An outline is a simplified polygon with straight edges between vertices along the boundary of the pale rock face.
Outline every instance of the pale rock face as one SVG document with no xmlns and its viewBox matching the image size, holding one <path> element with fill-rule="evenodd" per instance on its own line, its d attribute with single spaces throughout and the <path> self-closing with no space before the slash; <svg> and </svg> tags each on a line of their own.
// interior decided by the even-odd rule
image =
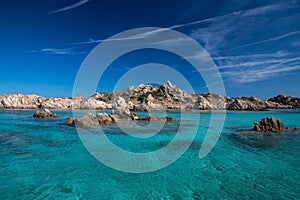
<svg viewBox="0 0 300 200">
<path fill-rule="evenodd" d="M 128 107 L 129 109 L 133 109 L 134 103 L 133 105 L 132 101 L 129 101 L 128 103 Z"/>
<path fill-rule="evenodd" d="M 153 102 L 154 100 L 153 96 L 150 94 L 149 94 L 147 98 L 148 103 L 149 102 Z"/>
<path fill-rule="evenodd" d="M 125 90 L 114 92 L 114 94 L 97 93 L 88 97 L 60 98 L 47 98 L 39 96 L 33 94 L 25 96 L 21 94 L 0 95 L 0 109 L 36 109 L 40 103 L 43 103 L 44 108 L 53 109 L 112 109 L 111 98 L 110 94 L 132 100 L 127 104 L 127 109 L 121 111 L 127 116 L 129 112 L 126 110 L 130 109 L 138 111 L 160 110 L 173 109 L 180 109 L 221 110 L 225 109 L 234 110 L 259 110 L 281 108 L 300 108 L 300 98 L 295 98 L 287 96 L 281 95 L 272 98 L 267 101 L 254 97 L 229 98 L 213 94 L 190 94 L 172 84 L 171 82 L 167 81 L 167 82 L 159 86 L 146 85 L 142 84 L 136 87 L 132 85 Z M 123 104 L 123 100 L 119 100 Z M 118 107 L 122 105 L 117 104 Z"/>
<path fill-rule="evenodd" d="M 11 108 L 11 103 L 9 98 L 7 99 L 2 99 L 2 101 L 1 102 L 4 108 Z"/>
<path fill-rule="evenodd" d="M 98 118 L 94 115 L 90 113 L 89 113 L 85 115 L 77 118 L 75 119 L 74 120 L 74 124 L 79 127 L 89 127 L 99 125 L 99 123 Z"/>
<path fill-rule="evenodd" d="M 124 98 L 120 97 L 119 96 L 116 100 L 116 101 L 112 108 L 112 115 L 117 115 L 117 116 L 126 118 L 130 117 L 130 112 L 127 104 Z"/>
<path fill-rule="evenodd" d="M 4 95 L 0 96 L 0 108 L 3 109 L 36 109 L 40 103 L 42 103 L 44 108 L 53 109 L 71 109 L 73 105 L 74 110 L 75 109 L 111 109 L 111 104 L 106 103 L 102 101 L 96 100 L 96 99 L 92 97 L 84 98 L 83 97 L 71 99 L 72 98 L 46 98 L 35 95 L 29 95 L 25 96 L 20 94 L 16 95 Z"/>
<path fill-rule="evenodd" d="M 200 95 L 198 98 L 198 106 L 199 110 L 208 110 L 212 109 L 212 106 L 210 102 L 204 97 Z"/>
</svg>

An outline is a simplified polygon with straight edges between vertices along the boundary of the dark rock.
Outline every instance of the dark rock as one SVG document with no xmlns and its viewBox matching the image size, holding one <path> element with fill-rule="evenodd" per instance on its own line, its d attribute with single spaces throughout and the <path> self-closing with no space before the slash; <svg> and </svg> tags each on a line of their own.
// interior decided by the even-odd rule
<svg viewBox="0 0 300 200">
<path fill-rule="evenodd" d="M 99 124 L 111 124 L 115 123 L 115 119 L 109 114 L 105 113 L 98 113 L 96 116 L 98 120 Z"/>
<path fill-rule="evenodd" d="M 137 113 L 131 113 L 131 119 L 134 120 L 139 120 L 139 117 L 135 114 Z"/>
<path fill-rule="evenodd" d="M 140 118 L 137 120 L 148 122 L 165 122 L 178 121 L 174 118 L 170 117 L 161 117 L 149 116 L 144 118 Z"/>
<path fill-rule="evenodd" d="M 68 118 L 65 123 L 69 125 L 74 125 L 76 123 L 74 122 L 75 118 Z"/>
<path fill-rule="evenodd" d="M 38 109 L 44 109 L 44 107 L 42 103 L 41 102 L 38 106 Z"/>
<path fill-rule="evenodd" d="M 288 131 L 300 131 L 300 128 L 298 127 L 285 127 L 285 130 Z"/>
<path fill-rule="evenodd" d="M 138 105 L 133 105 L 133 109 L 131 110 L 138 112 L 146 112 L 150 110 L 148 106 L 144 104 L 140 104 Z"/>
<path fill-rule="evenodd" d="M 289 106 L 292 108 L 300 108 L 300 98 L 297 98 L 289 96 L 282 95 L 278 95 L 278 96 L 271 98 L 267 101 L 269 101 L 278 103 Z"/>
<path fill-rule="evenodd" d="M 47 109 L 41 109 L 37 110 L 34 114 L 33 117 L 38 118 L 44 118 L 46 119 L 51 118 L 55 118 L 59 117 L 57 115 L 52 113 Z"/>
<path fill-rule="evenodd" d="M 265 117 L 259 122 L 254 122 L 254 126 L 253 130 L 259 132 L 280 132 L 284 130 L 284 124 L 281 122 L 282 121 L 273 117 L 271 118 Z"/>
</svg>

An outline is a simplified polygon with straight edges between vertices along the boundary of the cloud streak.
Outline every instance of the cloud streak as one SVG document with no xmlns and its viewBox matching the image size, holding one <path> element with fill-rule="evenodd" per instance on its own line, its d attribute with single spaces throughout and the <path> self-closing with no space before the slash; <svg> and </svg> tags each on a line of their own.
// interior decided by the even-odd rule
<svg viewBox="0 0 300 200">
<path fill-rule="evenodd" d="M 293 26 L 287 25 L 298 18 L 291 15 L 283 19 L 277 16 L 281 16 L 280 12 L 286 12 L 287 9 L 294 9 L 298 7 L 294 2 L 286 4 L 279 4 L 263 6 L 246 10 L 242 10 L 231 13 L 201 20 L 181 24 L 177 24 L 166 28 L 161 28 L 157 30 L 143 33 L 124 38 L 108 39 L 102 39 L 98 40 L 92 39 L 83 42 L 73 43 L 69 45 L 78 45 L 99 43 L 105 41 L 134 40 L 148 38 L 157 33 L 171 29 L 177 29 L 189 27 L 199 29 L 190 29 L 190 36 L 202 44 L 207 51 L 211 54 L 213 59 L 220 70 L 225 79 L 234 82 L 243 83 L 247 83 L 259 81 L 297 70 L 298 70 L 300 65 L 299 60 L 299 54 L 283 49 L 274 48 L 272 49 L 267 48 L 251 49 L 245 48 L 277 41 L 300 34 L 300 30 Z M 271 29 L 275 27 L 281 27 L 281 29 L 286 31 L 283 35 L 268 36 L 264 39 L 259 41 L 252 36 L 261 34 L 267 27 Z M 179 46 L 185 42 L 182 38 L 175 38 L 161 41 L 156 43 L 163 45 Z M 191 55 L 190 58 L 202 60 L 208 57 L 207 55 L 200 54 L 196 55 Z M 235 56 L 225 52 L 243 48 L 243 55 L 239 52 L 235 52 Z M 272 13 L 271 16 L 278 17 L 273 21 L 273 19 L 268 17 L 267 13 Z M 298 46 L 298 43 L 294 42 L 289 45 Z M 294 30 L 287 29 L 286 27 L 292 27 Z"/>
<path fill-rule="evenodd" d="M 50 15 L 66 11 L 79 7 L 89 2 L 91 0 L 81 0 L 71 5 L 55 10 L 48 13 L 46 14 L 49 15 Z"/>
<path fill-rule="evenodd" d="M 275 4 L 277 5 L 272 5 L 264 6 L 247 10 L 243 10 L 227 14 L 214 17 L 196 21 L 180 24 L 175 25 L 168 27 L 159 29 L 155 31 L 146 32 L 133 37 L 114 39 L 96 39 L 98 40 L 93 39 L 89 39 L 89 41 L 79 42 L 75 43 L 71 43 L 71 45 L 75 45 L 90 44 L 99 43 L 104 41 L 129 40 L 140 39 L 148 37 L 156 33 L 171 29 L 176 29 L 191 26 L 198 25 L 206 23 L 223 22 L 224 18 L 225 19 L 231 18 L 235 16 L 242 17 L 247 17 L 259 15 L 264 14 L 268 12 L 272 12 L 289 8 L 293 6 L 292 4 Z M 175 41 L 169 41 L 172 43 Z"/>
<path fill-rule="evenodd" d="M 51 55 L 74 55 L 85 54 L 85 52 L 81 51 L 76 51 L 75 48 L 67 48 L 59 49 L 49 48 L 45 48 L 40 50 L 34 50 L 30 52 L 33 53 L 41 53 Z"/>
<path fill-rule="evenodd" d="M 264 40 L 263 40 L 256 42 L 243 45 L 228 49 L 226 51 L 234 50 L 242 48 L 256 45 L 270 42 L 282 39 L 295 35 L 300 34 L 300 31 L 292 31 L 294 32 L 290 32 L 286 34 L 285 34 L 275 37 Z"/>
<path fill-rule="evenodd" d="M 297 58 L 288 59 L 284 61 L 271 65 L 267 67 L 251 68 L 244 68 L 246 69 L 240 68 L 240 70 L 221 72 L 223 73 L 221 74 L 232 79 L 232 81 L 239 83 L 249 83 L 263 80 L 280 75 L 283 75 L 283 73 L 294 71 L 300 69 L 300 65 L 299 62 L 293 62 L 295 61 L 299 61 L 300 57 L 295 57 Z"/>
</svg>

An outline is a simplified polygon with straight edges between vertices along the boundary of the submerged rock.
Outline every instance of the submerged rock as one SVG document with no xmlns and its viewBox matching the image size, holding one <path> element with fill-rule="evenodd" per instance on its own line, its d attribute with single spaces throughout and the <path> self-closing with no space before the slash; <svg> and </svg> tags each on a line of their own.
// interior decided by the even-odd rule
<svg viewBox="0 0 300 200">
<path fill-rule="evenodd" d="M 254 122 L 254 126 L 253 130 L 259 132 L 280 132 L 284 130 L 285 130 L 284 125 L 281 120 L 277 119 L 273 117 L 271 118 L 266 117 L 264 118 L 258 122 Z"/>
<path fill-rule="evenodd" d="M 242 145 L 247 147 L 256 148 L 269 148 L 278 145 L 278 144 L 283 138 L 285 134 L 257 134 L 257 132 L 255 131 L 241 131 L 233 135 L 232 133 L 228 134 L 227 135 L 228 138 L 237 145 Z"/>
</svg>

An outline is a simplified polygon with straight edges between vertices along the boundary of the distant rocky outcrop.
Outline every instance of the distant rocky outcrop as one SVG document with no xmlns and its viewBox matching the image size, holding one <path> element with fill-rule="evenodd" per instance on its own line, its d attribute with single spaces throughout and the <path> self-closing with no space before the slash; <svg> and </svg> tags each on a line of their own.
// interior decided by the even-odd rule
<svg viewBox="0 0 300 200">
<path fill-rule="evenodd" d="M 275 102 L 283 105 L 289 106 L 291 108 L 300 108 L 300 98 L 296 98 L 289 96 L 282 95 L 278 95 L 278 96 L 271 98 L 267 101 L 271 102 Z"/>
<path fill-rule="evenodd" d="M 280 132 L 285 130 L 285 129 L 284 125 L 282 121 L 273 117 L 272 118 L 266 117 L 257 122 L 254 122 L 254 131 L 261 132 L 266 132 L 264 133 L 273 132 Z"/>
<path fill-rule="evenodd" d="M 104 110 L 112 108 L 111 104 L 105 102 L 100 100 L 98 100 L 99 96 L 81 97 L 67 98 L 47 98 L 35 95 L 10 94 L 12 95 L 0 95 L 0 109 L 38 109 L 38 107 L 42 102 L 44 108 L 51 109 L 95 109 Z"/>
<path fill-rule="evenodd" d="M 220 95 L 208 93 L 209 94 L 190 94 L 174 85 L 169 81 L 159 86 L 147 85 L 142 84 L 138 86 L 129 86 L 127 89 L 110 93 L 99 93 L 86 97 L 79 96 L 71 98 L 47 98 L 35 95 L 24 95 L 20 94 L 2 95 L 0 97 L 0 109 L 37 109 L 39 104 L 43 103 L 44 107 L 48 109 L 82 109 L 105 110 L 114 109 L 112 105 L 117 97 L 121 97 L 128 102 L 127 106 L 130 111 L 149 111 L 172 110 L 177 110 L 181 109 L 186 110 L 239 110 L 256 111 L 272 109 L 300 108 L 300 98 L 296 98 L 288 96 L 279 95 L 268 100 L 263 100 L 256 97 L 242 97 L 232 98 Z M 128 111 L 126 108 L 126 112 L 116 114 L 124 115 L 128 117 Z"/>
</svg>

